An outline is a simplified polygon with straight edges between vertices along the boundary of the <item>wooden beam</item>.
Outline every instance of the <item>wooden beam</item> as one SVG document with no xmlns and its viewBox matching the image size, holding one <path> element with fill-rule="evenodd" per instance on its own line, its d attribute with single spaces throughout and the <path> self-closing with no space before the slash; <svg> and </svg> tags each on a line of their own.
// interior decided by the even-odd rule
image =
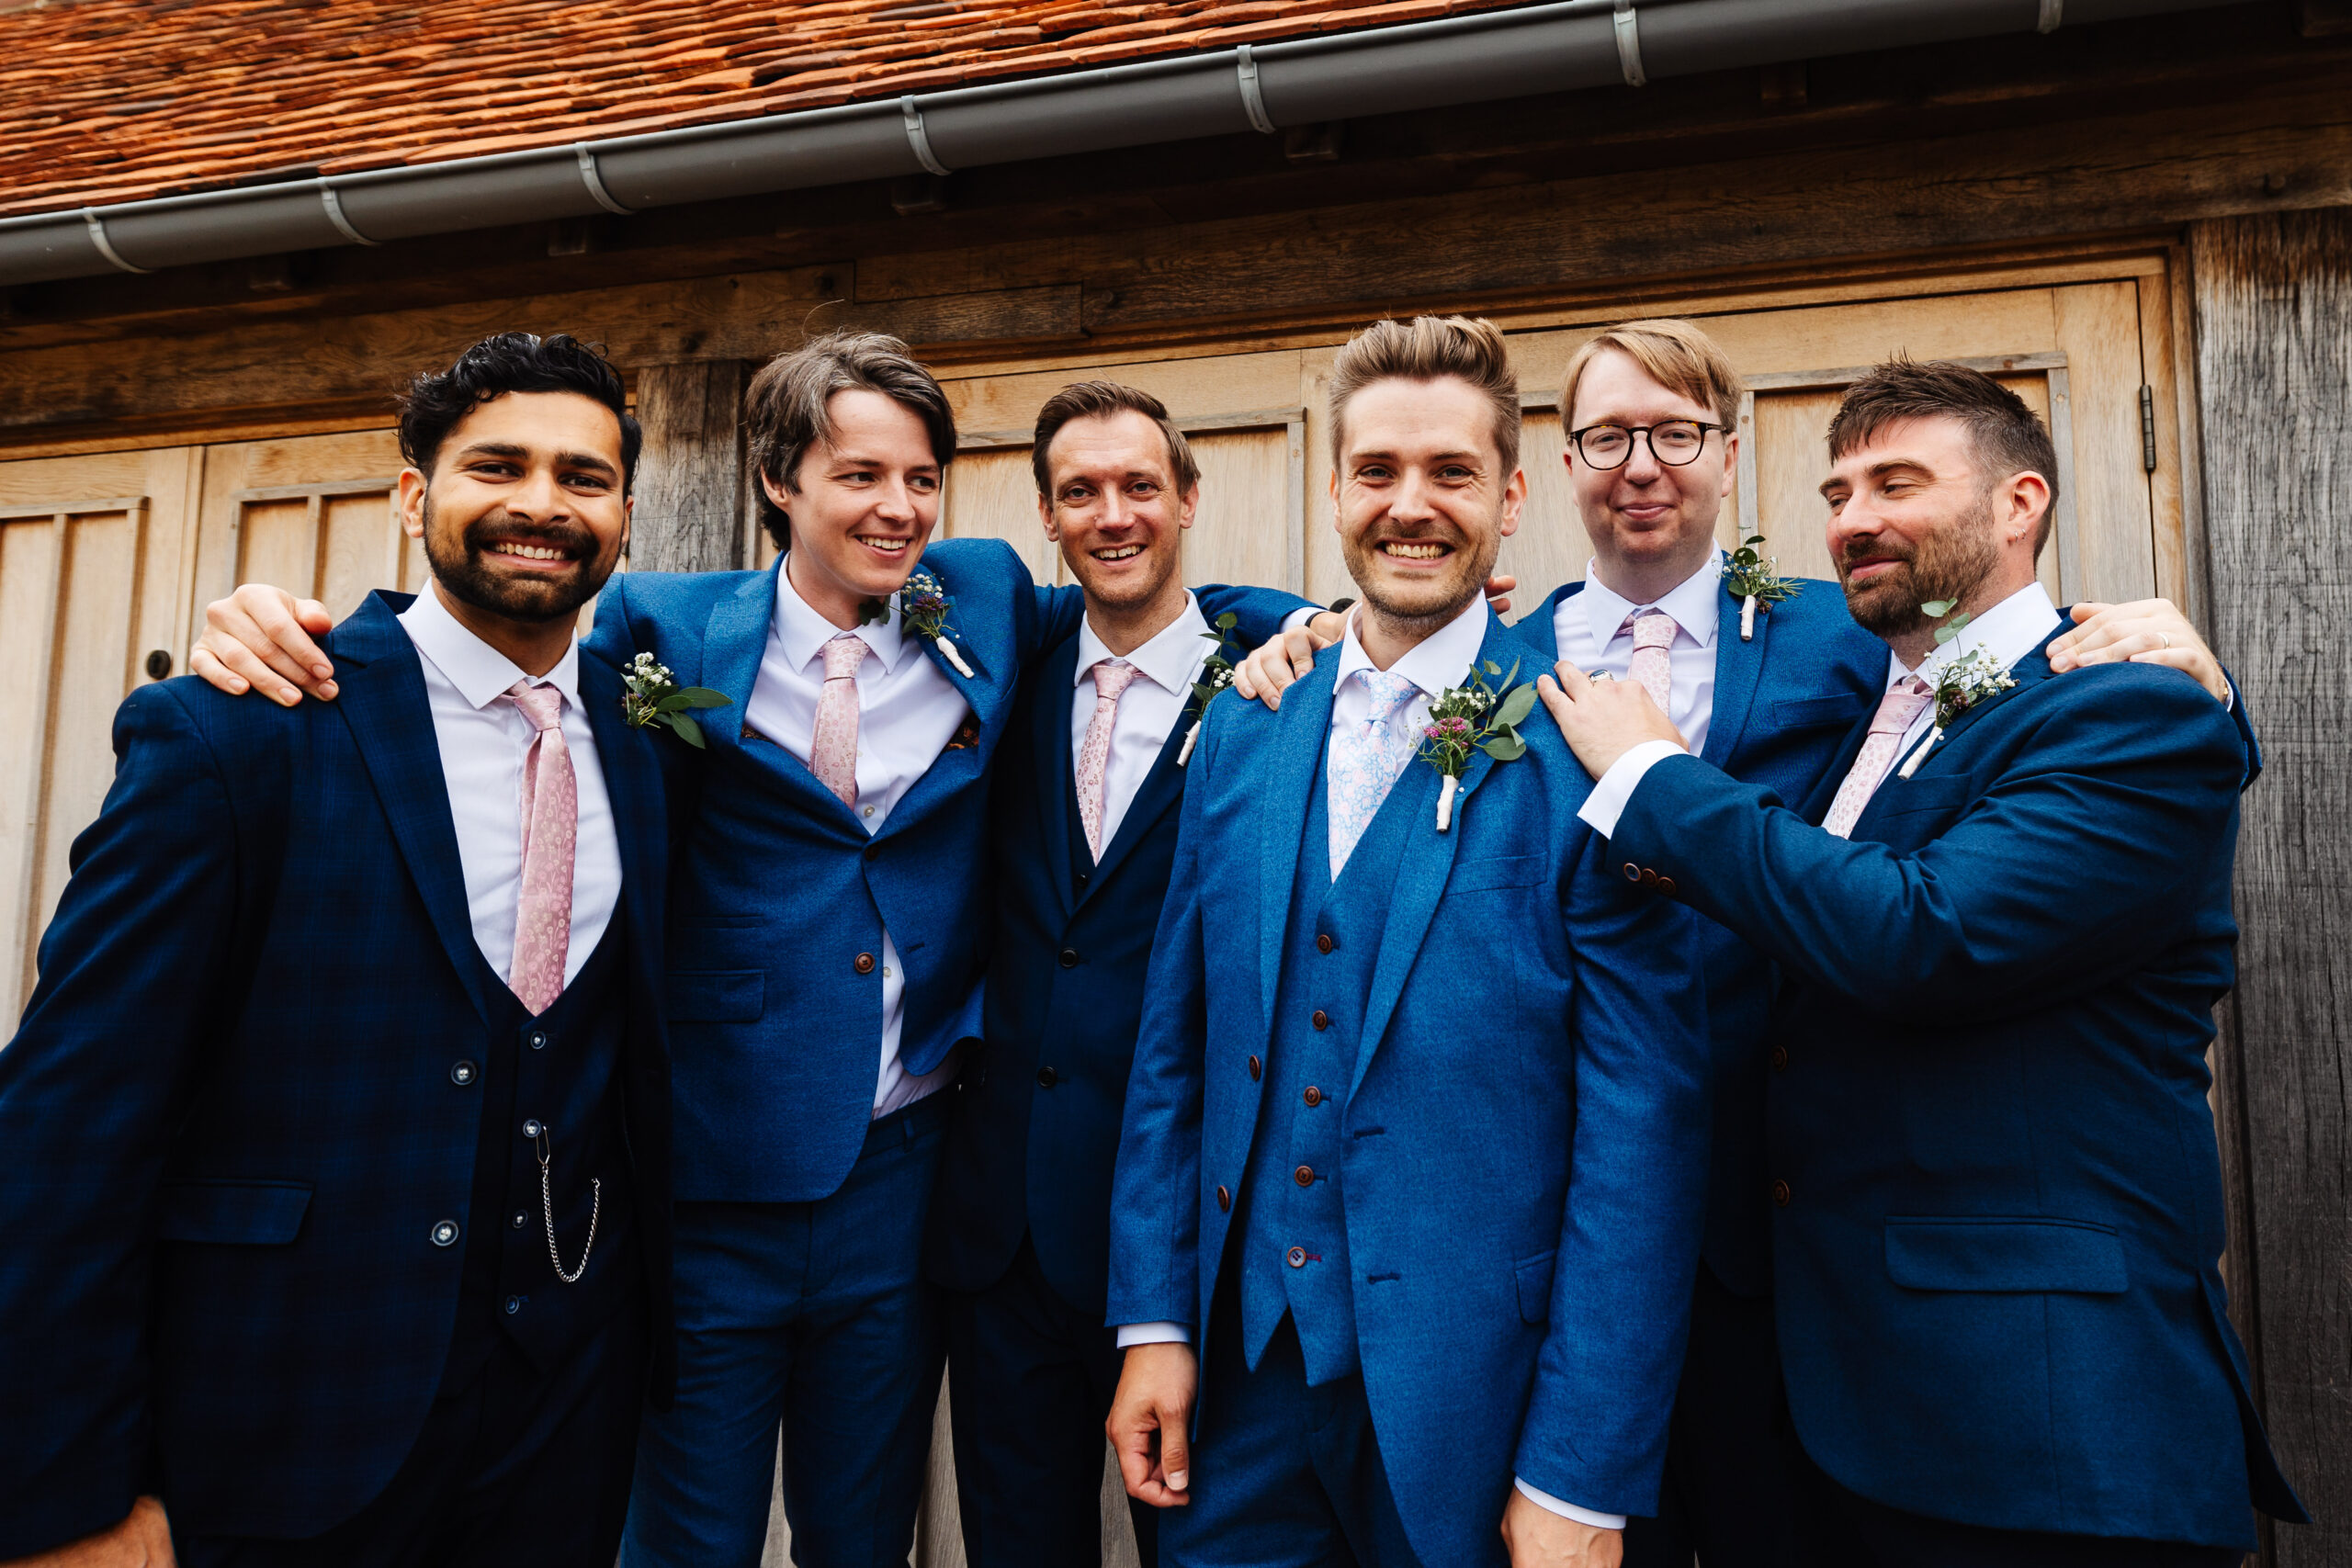
<svg viewBox="0 0 2352 1568">
<path fill-rule="evenodd" d="M 2266 773 L 2244 801 L 2235 886 L 2239 974 L 2219 1053 L 2223 1104 L 2242 1104 L 2243 1126 L 2223 1130 L 2245 1185 L 2253 1234 L 2233 1238 L 2235 1311 L 2253 1328 L 2261 1402 L 2276 1449 L 2317 1524 L 2275 1530 L 2271 1561 L 2282 1568 L 2340 1562 L 2352 1556 L 2352 1125 L 2343 1088 L 2352 1074 L 2352 781 L 2344 767 L 2345 737 L 2352 732 L 2352 685 L 2345 680 L 2344 634 L 2352 608 L 2352 209 L 2205 221 L 2191 228 L 2213 645 L 2237 675 L 2266 751 Z"/>
<path fill-rule="evenodd" d="M 750 366 L 738 358 L 646 367 L 638 376 L 637 413 L 644 431 L 644 446 L 636 479 L 630 559 L 631 570 L 733 570 L 744 564 L 745 520 L 751 501 L 741 410 Z"/>
</svg>

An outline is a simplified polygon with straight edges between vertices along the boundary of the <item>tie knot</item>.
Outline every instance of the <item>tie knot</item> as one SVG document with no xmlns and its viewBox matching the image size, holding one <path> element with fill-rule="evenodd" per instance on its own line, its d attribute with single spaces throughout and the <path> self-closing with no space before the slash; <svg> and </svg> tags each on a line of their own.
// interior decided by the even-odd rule
<svg viewBox="0 0 2352 1568">
<path fill-rule="evenodd" d="M 537 731 L 545 732 L 559 727 L 562 700 L 561 694 L 552 686 L 535 683 L 526 679 L 516 682 L 504 694 L 533 723 Z"/>
<path fill-rule="evenodd" d="M 1673 616 L 1661 611 L 1645 609 L 1629 617 L 1635 650 L 1670 648 L 1679 625 Z"/>
<path fill-rule="evenodd" d="M 1410 678 L 1399 674 L 1367 670 L 1359 672 L 1358 677 L 1372 701 L 1366 717 L 1366 723 L 1385 723 L 1392 719 L 1408 705 L 1419 688 Z"/>
<path fill-rule="evenodd" d="M 825 678 L 828 682 L 855 676 L 870 650 L 865 640 L 854 633 L 843 632 L 831 638 L 822 648 L 825 668 Z"/>
<path fill-rule="evenodd" d="M 1116 704 L 1123 693 L 1140 672 L 1137 668 L 1122 660 L 1110 660 L 1098 662 L 1091 668 L 1098 703 Z"/>
<path fill-rule="evenodd" d="M 1871 728 L 1872 733 L 1899 733 L 1905 730 L 1932 695 L 1931 688 L 1919 677 L 1913 675 L 1896 682 L 1889 688 L 1872 720 Z"/>
</svg>

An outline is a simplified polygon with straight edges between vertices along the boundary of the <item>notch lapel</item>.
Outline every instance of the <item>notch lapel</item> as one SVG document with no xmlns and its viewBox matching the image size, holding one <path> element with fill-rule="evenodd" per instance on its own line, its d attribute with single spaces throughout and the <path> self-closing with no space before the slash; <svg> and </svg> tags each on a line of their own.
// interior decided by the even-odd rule
<svg viewBox="0 0 2352 1568">
<path fill-rule="evenodd" d="M 1509 627 L 1512 635 L 1540 654 L 1543 661 L 1538 673 L 1546 673 L 1560 658 L 1555 622 L 1558 606 L 1581 591 L 1583 584 L 1578 581 L 1564 585 L 1541 603 L 1534 612 L 1522 617 Z"/>
<path fill-rule="evenodd" d="M 1715 680 L 1708 738 L 1701 754 L 1704 761 L 1723 768 L 1735 753 L 1752 708 L 1775 617 L 1768 613 L 1758 614 L 1753 640 L 1744 641 L 1739 637 L 1740 603 L 1724 591 L 1718 593 L 1718 621 L 1715 649 Z"/>
<path fill-rule="evenodd" d="M 1076 907 L 1071 895 L 1075 874 L 1070 849 L 1071 821 L 1075 800 L 1070 746 L 1077 640 L 1074 636 L 1050 653 L 1038 670 L 1031 711 L 1033 804 L 1056 895 L 1066 916 Z"/>
<path fill-rule="evenodd" d="M 1138 789 L 1111 842 L 1106 845 L 1080 903 L 1083 904 L 1181 798 L 1186 772 L 1174 763 L 1191 723 L 1181 709 L 1179 717 Z M 1066 744 L 1061 754 L 1067 765 L 1069 751 Z"/>
<path fill-rule="evenodd" d="M 1317 659 L 1316 669 L 1283 693 L 1283 705 L 1274 716 L 1277 730 L 1267 755 L 1265 788 L 1259 791 L 1259 934 L 1261 1018 L 1271 1023 L 1282 962 L 1282 949 L 1313 790 L 1321 787 L 1320 765 L 1332 709 L 1337 653 L 1327 650 L 1329 657 Z"/>
<path fill-rule="evenodd" d="M 785 557 L 767 573 L 748 578 L 715 604 L 706 623 L 702 650 L 702 682 L 728 695 L 733 706 L 707 711 L 726 716 L 703 723 L 705 739 L 712 752 L 731 752 L 781 780 L 786 789 L 799 795 L 808 812 L 835 820 L 837 827 L 856 829 L 859 840 L 866 837 L 853 813 L 775 738 L 747 739 L 749 706 L 773 626 L 776 582 Z"/>
<path fill-rule="evenodd" d="M 659 985 L 652 960 L 661 951 L 654 917 L 666 881 L 668 854 L 667 822 L 659 762 L 650 750 L 655 743 L 684 744 L 673 736 L 664 741 L 650 731 L 631 728 L 623 715 L 620 674 L 583 647 L 579 659 L 579 688 L 613 807 L 623 870 L 623 897 L 635 966 L 649 983 Z"/>
</svg>

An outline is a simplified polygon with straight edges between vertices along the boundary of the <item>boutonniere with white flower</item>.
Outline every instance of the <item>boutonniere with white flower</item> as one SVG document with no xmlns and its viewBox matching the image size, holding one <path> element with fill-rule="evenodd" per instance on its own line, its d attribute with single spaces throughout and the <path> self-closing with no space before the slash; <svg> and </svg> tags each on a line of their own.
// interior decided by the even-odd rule
<svg viewBox="0 0 2352 1568">
<path fill-rule="evenodd" d="M 903 626 L 915 636 L 933 644 L 947 662 L 967 680 L 974 674 L 947 634 L 947 619 L 954 604 L 940 580 L 928 569 L 918 567 L 908 577 L 899 594 L 899 607 Z M 887 618 L 887 611 L 873 615 L 876 619 Z M 879 612 L 879 602 L 869 602 Z"/>
<path fill-rule="evenodd" d="M 1731 553 L 1724 572 L 1725 590 L 1741 603 L 1741 640 L 1751 641 L 1758 610 L 1786 600 L 1800 592 L 1804 584 L 1781 578 L 1776 571 L 1776 558 L 1763 556 L 1757 547 L 1765 542 L 1763 535 L 1747 537 L 1738 549 Z"/>
<path fill-rule="evenodd" d="M 1193 695 L 1182 716 L 1190 716 L 1191 722 L 1175 761 L 1180 768 L 1186 765 L 1197 741 L 1209 703 L 1230 687 L 1236 671 L 1231 651 L 1238 651 L 1227 637 L 1238 625 L 1238 613 L 1227 612 L 1219 616 L 1213 630 L 1200 635 L 1216 645 L 1204 661 L 1199 679 L 1193 684 Z"/>
<path fill-rule="evenodd" d="M 1519 759 L 1527 748 L 1516 727 L 1532 713 L 1538 696 L 1532 684 L 1516 684 L 1519 665 L 1516 661 L 1498 687 L 1490 685 L 1485 677 L 1502 674 L 1499 665 L 1490 660 L 1472 669 L 1468 684 L 1446 688 L 1430 708 L 1419 757 L 1440 772 L 1443 781 L 1436 809 L 1436 830 L 1442 833 L 1450 829 L 1454 799 L 1475 752 L 1483 750 L 1498 763 Z"/>
<path fill-rule="evenodd" d="M 698 749 L 707 747 L 699 724 L 686 710 L 731 705 L 731 698 L 709 688 L 676 686 L 673 672 L 657 661 L 650 653 L 639 652 L 622 671 L 624 716 L 628 726 L 639 728 L 657 724 L 672 728 L 681 739 Z"/>
<path fill-rule="evenodd" d="M 2016 686 L 2009 670 L 1981 646 L 1947 664 L 1938 676 L 1933 691 L 1936 720 L 1928 737 L 1903 763 L 1898 775 L 1908 780 L 1954 720 L 1973 706 Z M 1961 613 L 1935 632 L 1939 647 L 1951 643 L 1972 618 Z M 1957 601 L 1946 599 L 1923 603 L 1921 612 L 1933 619 L 1951 615 Z"/>
</svg>

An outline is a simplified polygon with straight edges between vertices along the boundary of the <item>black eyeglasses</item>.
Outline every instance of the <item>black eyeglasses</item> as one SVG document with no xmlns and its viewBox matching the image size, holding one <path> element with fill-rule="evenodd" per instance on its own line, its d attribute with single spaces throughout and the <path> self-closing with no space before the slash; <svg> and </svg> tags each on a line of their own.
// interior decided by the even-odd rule
<svg viewBox="0 0 2352 1568">
<path fill-rule="evenodd" d="M 1645 440 L 1656 461 L 1667 466 L 1687 466 L 1699 457 L 1709 431 L 1725 431 L 1726 425 L 1679 419 L 1639 428 L 1603 423 L 1590 425 L 1569 434 L 1579 457 L 1596 470 L 1612 470 L 1629 461 L 1636 435 Z"/>
</svg>

